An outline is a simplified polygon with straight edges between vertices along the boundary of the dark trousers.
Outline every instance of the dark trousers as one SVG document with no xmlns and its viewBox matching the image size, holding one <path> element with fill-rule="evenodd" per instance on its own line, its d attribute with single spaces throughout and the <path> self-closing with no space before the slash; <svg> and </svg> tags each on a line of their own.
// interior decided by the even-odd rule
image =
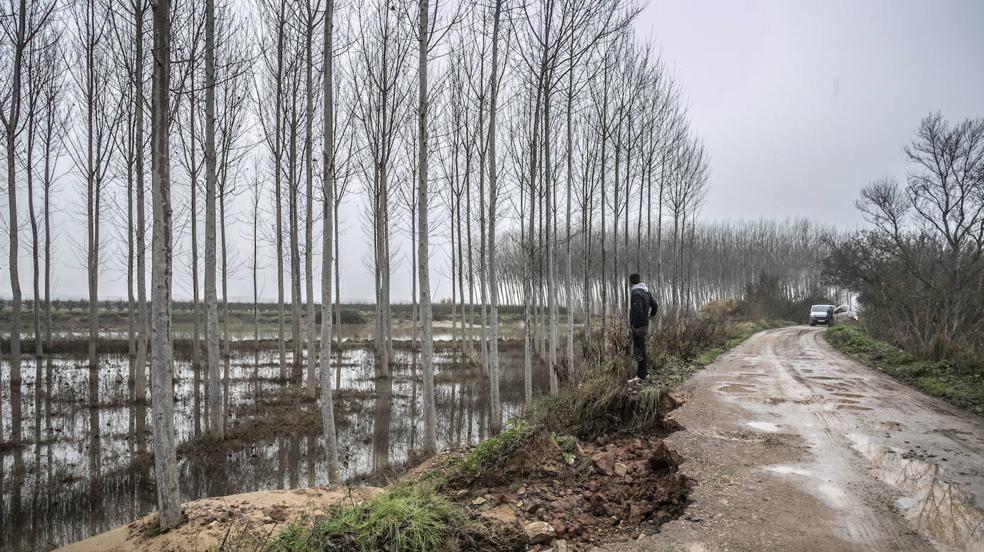
<svg viewBox="0 0 984 552">
<path fill-rule="evenodd" d="M 648 367 L 648 354 L 646 348 L 646 338 L 648 331 L 648 326 L 643 326 L 638 328 L 634 328 L 632 333 L 633 349 L 633 354 L 637 364 L 637 378 L 644 379 L 647 377 Z"/>
</svg>

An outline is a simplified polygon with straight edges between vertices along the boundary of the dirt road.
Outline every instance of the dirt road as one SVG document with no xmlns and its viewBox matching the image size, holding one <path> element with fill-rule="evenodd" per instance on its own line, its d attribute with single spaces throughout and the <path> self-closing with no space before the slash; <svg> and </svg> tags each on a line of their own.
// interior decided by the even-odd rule
<svg viewBox="0 0 984 552">
<path fill-rule="evenodd" d="M 669 550 L 700 551 L 834 551 L 959 550 L 984 552 L 984 421 L 924 395 L 837 353 L 822 338 L 823 329 L 796 327 L 761 332 L 695 376 L 685 389 L 689 401 L 673 415 L 687 429 L 671 436 L 669 442 L 684 457 L 683 472 L 697 481 L 686 516 L 663 526 L 662 533 L 606 548 L 613 551 Z"/>
</svg>

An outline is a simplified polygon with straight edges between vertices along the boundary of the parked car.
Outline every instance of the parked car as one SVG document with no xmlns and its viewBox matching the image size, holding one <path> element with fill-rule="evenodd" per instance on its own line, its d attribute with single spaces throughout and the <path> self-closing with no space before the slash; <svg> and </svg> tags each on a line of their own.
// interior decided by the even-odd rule
<svg viewBox="0 0 984 552">
<path fill-rule="evenodd" d="M 834 311 L 834 322 L 839 324 L 847 322 L 856 321 L 859 319 L 857 312 L 847 305 L 840 305 Z"/>
<path fill-rule="evenodd" d="M 835 309 L 834 305 L 824 304 L 819 305 L 812 305 L 810 313 L 810 326 L 815 326 L 819 324 L 833 325 L 834 321 L 834 313 Z"/>
</svg>

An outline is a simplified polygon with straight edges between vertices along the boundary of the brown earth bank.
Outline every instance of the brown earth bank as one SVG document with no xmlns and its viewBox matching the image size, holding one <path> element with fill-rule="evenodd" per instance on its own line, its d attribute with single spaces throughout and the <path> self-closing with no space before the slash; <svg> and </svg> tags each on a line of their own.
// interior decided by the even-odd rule
<svg viewBox="0 0 984 552">
<path fill-rule="evenodd" d="M 516 457 L 504 459 L 501 469 L 476 480 L 473 487 L 453 490 L 451 495 L 474 516 L 497 521 L 521 532 L 525 539 L 518 548 L 536 550 L 557 548 L 580 550 L 614 539 L 639 536 L 641 532 L 651 532 L 667 521 L 680 515 L 686 504 L 690 483 L 677 471 L 678 457 L 666 447 L 661 437 L 601 437 L 592 442 L 560 442 L 573 450 L 566 453 L 549 434 L 540 431 Z"/>
<path fill-rule="evenodd" d="M 289 523 L 317 515 L 332 505 L 349 503 L 354 504 L 375 496 L 381 489 L 374 487 L 311 487 L 306 489 L 261 491 L 197 500 L 183 504 L 185 518 L 179 526 L 167 532 L 160 532 L 156 513 L 145 516 L 131 523 L 58 549 L 58 552 L 116 552 L 133 551 L 156 552 L 202 551 L 221 549 L 224 543 L 237 539 L 250 538 L 262 543 Z"/>
</svg>

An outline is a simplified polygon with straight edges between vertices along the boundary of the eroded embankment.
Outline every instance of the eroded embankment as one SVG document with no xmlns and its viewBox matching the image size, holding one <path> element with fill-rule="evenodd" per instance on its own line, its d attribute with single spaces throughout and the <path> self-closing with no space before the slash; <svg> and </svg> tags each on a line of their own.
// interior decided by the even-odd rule
<svg viewBox="0 0 984 552">
<path fill-rule="evenodd" d="M 542 427 L 523 424 L 511 427 L 498 437 L 480 445 L 461 457 L 438 460 L 424 471 L 424 477 L 438 473 L 442 483 L 440 490 L 477 519 L 490 520 L 506 527 L 511 538 L 500 539 L 497 545 L 504 550 L 565 548 L 582 549 L 604 542 L 637 537 L 640 532 L 653 532 L 662 524 L 681 515 L 686 505 L 691 483 L 677 470 L 681 459 L 664 444 L 664 437 L 680 427 L 666 415 L 679 405 L 668 393 L 635 385 L 622 385 L 609 396 L 607 418 L 612 424 L 607 431 L 593 432 L 578 436 L 553 433 Z"/>
</svg>

